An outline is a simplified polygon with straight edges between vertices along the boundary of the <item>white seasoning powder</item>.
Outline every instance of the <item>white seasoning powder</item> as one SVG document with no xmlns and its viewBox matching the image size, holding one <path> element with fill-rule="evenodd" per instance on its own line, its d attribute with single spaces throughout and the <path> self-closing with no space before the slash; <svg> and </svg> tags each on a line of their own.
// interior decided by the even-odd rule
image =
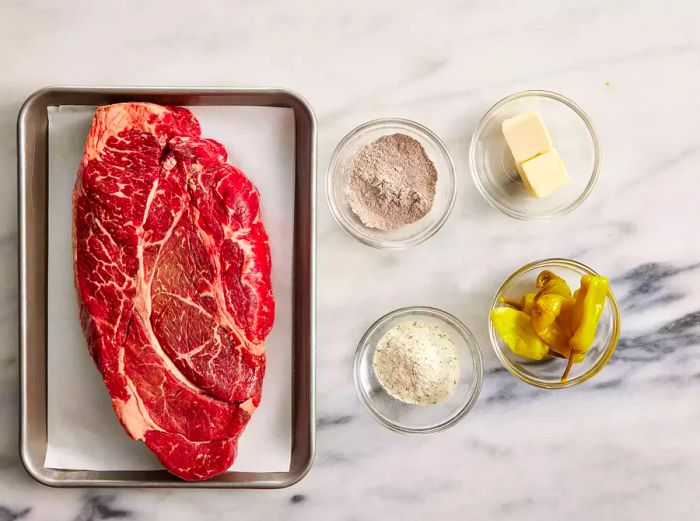
<svg viewBox="0 0 700 521">
<path fill-rule="evenodd" d="M 379 341 L 374 354 L 373 363 L 374 371 L 380 383 L 392 397 L 407 403 L 421 405 L 437 404 L 446 400 L 454 393 L 460 377 L 459 356 L 455 342 L 441 329 L 435 325 L 418 321 L 410 321 L 398 325 L 389 330 Z"/>
</svg>

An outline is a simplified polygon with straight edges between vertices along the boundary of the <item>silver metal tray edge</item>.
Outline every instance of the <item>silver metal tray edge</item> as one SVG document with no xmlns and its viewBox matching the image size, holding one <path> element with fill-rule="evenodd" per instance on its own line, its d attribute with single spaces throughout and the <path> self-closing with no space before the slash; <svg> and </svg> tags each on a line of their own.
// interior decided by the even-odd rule
<svg viewBox="0 0 700 521">
<path fill-rule="evenodd" d="M 17 126 L 18 176 L 20 405 L 20 458 L 28 473 L 40 483 L 54 487 L 248 488 L 271 489 L 291 486 L 303 478 L 311 468 L 315 453 L 315 330 L 316 296 L 315 285 L 316 257 L 316 124 L 314 112 L 306 100 L 294 91 L 276 88 L 176 87 L 90 87 L 60 86 L 41 89 L 30 96 L 20 109 Z M 96 471 L 51 469 L 44 467 L 47 437 L 46 426 L 46 339 L 46 296 L 48 199 L 47 194 L 48 157 L 48 128 L 47 107 L 58 105 L 101 105 L 126 101 L 144 101 L 174 105 L 242 105 L 283 106 L 293 108 L 295 115 L 296 149 L 295 162 L 294 255 L 294 285 L 292 451 L 289 472 L 228 472 L 203 482 L 186 482 L 164 471 Z"/>
</svg>

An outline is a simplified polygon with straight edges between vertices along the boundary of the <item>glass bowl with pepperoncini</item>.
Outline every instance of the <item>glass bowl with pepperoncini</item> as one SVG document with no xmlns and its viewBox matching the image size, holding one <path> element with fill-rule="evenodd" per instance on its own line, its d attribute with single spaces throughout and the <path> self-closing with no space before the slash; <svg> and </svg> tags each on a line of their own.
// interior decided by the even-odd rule
<svg viewBox="0 0 700 521">
<path fill-rule="evenodd" d="M 505 280 L 494 297 L 489 318 L 489 331 L 491 342 L 498 358 L 510 373 L 529 384 L 542 388 L 555 389 L 574 386 L 590 379 L 606 365 L 615 350 L 620 334 L 620 313 L 607 279 L 581 263 L 566 259 L 546 259 L 525 265 Z"/>
</svg>

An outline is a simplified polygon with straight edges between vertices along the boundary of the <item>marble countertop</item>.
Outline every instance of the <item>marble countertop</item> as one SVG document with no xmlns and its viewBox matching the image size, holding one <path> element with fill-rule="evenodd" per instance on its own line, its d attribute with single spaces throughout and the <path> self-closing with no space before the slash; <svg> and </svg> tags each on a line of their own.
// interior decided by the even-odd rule
<svg viewBox="0 0 700 521">
<path fill-rule="evenodd" d="M 617 520 L 696 519 L 697 480 L 700 473 L 700 263 L 698 185 L 700 95 L 700 6 L 695 2 L 617 1 L 465 2 L 377 1 L 335 2 L 116 2 L 12 0 L 0 3 L 0 218 L 0 338 L 0 510 L 0 521 L 290 519 L 380 519 Z M 320 191 L 318 223 L 318 427 L 316 463 L 308 476 L 292 488 L 276 491 L 56 490 L 37 484 L 25 473 L 18 459 L 16 146 L 15 125 L 19 105 L 35 89 L 54 84 L 123 85 L 282 86 L 300 91 L 314 106 L 318 119 L 319 181 L 337 141 L 355 125 L 378 116 L 402 116 L 424 123 L 446 140 L 460 176 L 456 210 L 440 233 L 424 244 L 404 252 L 380 252 L 361 245 L 336 226 Z M 550 256 L 575 258 L 610 276 L 623 312 L 623 335 L 612 362 L 590 383 L 561 392 L 538 390 L 514 379 L 500 367 L 488 343 L 485 314 L 493 292 L 511 271 L 529 261 Z M 534 87 L 561 92 L 583 105 L 598 127 L 603 147 L 602 177 L 591 197 L 573 214 L 547 224 L 514 221 L 488 206 L 472 184 L 467 165 L 468 142 L 478 120 L 490 105 L 507 94 Z M 482 397 L 467 419 L 447 432 L 424 438 L 404 437 L 383 429 L 363 409 L 352 386 L 351 361 L 357 340 L 374 319 L 393 308 L 412 304 L 433 305 L 455 314 L 471 328 L 481 345 L 487 367 Z"/>
</svg>

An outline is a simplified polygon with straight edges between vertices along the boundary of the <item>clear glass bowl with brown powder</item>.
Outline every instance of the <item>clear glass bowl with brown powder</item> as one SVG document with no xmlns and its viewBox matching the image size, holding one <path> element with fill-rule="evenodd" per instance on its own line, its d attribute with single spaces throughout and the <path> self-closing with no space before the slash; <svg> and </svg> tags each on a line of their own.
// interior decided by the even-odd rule
<svg viewBox="0 0 700 521">
<path fill-rule="evenodd" d="M 439 137 L 422 125 L 406 119 L 377 119 L 364 124 L 354 129 L 340 141 L 331 158 L 326 179 L 326 192 L 331 211 L 338 224 L 364 244 L 381 249 L 401 249 L 421 243 L 436 233 L 446 221 L 454 205 L 456 194 L 456 177 L 453 163 L 445 145 Z M 385 169 L 387 161 L 393 163 L 400 174 L 405 174 L 405 183 L 401 175 L 389 175 Z M 385 171 L 379 177 L 374 176 L 371 167 L 374 162 Z M 363 199 L 363 194 L 387 196 L 383 199 Z M 390 204 L 396 205 L 396 212 L 388 211 Z"/>
</svg>

